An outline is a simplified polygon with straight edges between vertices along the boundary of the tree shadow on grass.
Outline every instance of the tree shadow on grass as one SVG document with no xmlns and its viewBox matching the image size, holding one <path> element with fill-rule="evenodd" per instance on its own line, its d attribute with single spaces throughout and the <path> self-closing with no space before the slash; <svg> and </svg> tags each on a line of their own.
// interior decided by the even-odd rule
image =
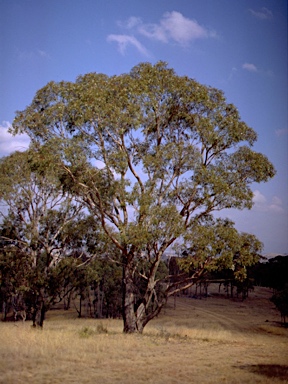
<svg viewBox="0 0 288 384">
<path fill-rule="evenodd" d="M 283 380 L 287 380 L 288 378 L 288 365 L 265 364 L 264 364 L 257 364 L 253 365 L 246 365 L 238 367 L 239 368 L 250 372 L 253 373 L 265 376 L 271 378 L 277 378 Z"/>
</svg>

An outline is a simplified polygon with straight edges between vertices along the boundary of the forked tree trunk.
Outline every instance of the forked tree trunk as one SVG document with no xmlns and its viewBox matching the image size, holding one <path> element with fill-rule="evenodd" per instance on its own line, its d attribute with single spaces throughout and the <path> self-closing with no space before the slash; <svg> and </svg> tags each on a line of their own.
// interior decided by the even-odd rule
<svg viewBox="0 0 288 384">
<path fill-rule="evenodd" d="M 32 317 L 33 327 L 41 326 L 39 327 L 43 328 L 45 317 L 47 310 L 47 308 L 44 302 L 42 300 L 39 306 L 39 303 L 38 305 L 36 304 L 32 309 Z"/>
<path fill-rule="evenodd" d="M 166 301 L 167 300 L 162 299 L 161 302 L 157 302 L 155 310 L 151 308 L 152 290 L 155 284 L 149 284 L 149 280 L 148 278 L 146 293 L 138 300 L 140 298 L 137 298 L 138 303 L 136 304 L 136 297 L 134 281 L 134 267 L 132 263 L 123 263 L 123 275 L 122 279 L 123 289 L 123 309 L 124 333 L 142 333 L 146 324 L 158 314 Z M 154 271 L 150 278 L 154 283 Z M 149 313 L 147 312 L 149 307 Z"/>
</svg>

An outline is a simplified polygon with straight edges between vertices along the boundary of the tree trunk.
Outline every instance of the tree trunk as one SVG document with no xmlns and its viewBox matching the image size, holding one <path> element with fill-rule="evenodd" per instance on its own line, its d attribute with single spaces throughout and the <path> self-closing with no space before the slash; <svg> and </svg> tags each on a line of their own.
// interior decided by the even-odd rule
<svg viewBox="0 0 288 384">
<path fill-rule="evenodd" d="M 3 301 L 2 308 L 2 320 L 5 321 L 6 321 L 7 317 L 7 310 L 8 306 L 6 301 Z"/>
<path fill-rule="evenodd" d="M 136 315 L 134 308 L 135 302 L 135 297 L 133 277 L 133 267 L 127 263 L 123 265 L 123 274 L 122 278 L 123 288 L 123 318 L 124 326 L 123 333 L 135 333 L 139 332 L 137 328 Z"/>
<path fill-rule="evenodd" d="M 33 327 L 36 327 L 37 325 L 36 316 L 37 318 L 37 307 L 34 305 L 31 309 L 32 319 Z"/>
<path fill-rule="evenodd" d="M 40 310 L 39 323 L 39 325 L 42 329 L 44 321 L 45 320 L 46 308 L 46 306 L 45 305 L 42 301 L 42 304 Z"/>
<path fill-rule="evenodd" d="M 133 264 L 129 265 L 129 262 L 123 265 L 123 277 L 122 281 L 123 287 L 123 316 L 124 326 L 123 333 L 142 333 L 146 324 L 158 314 L 166 301 L 163 297 L 160 301 L 156 300 L 156 307 L 154 310 L 151 303 L 153 297 L 155 284 L 154 281 L 154 273 L 152 274 L 147 282 L 146 292 L 140 299 L 136 297 L 134 281 L 134 269 Z M 136 303 L 136 298 L 137 300 L 137 306 Z"/>
<path fill-rule="evenodd" d="M 80 294 L 79 307 L 79 311 L 77 311 L 78 313 L 78 317 L 81 318 L 82 316 L 82 294 Z"/>
<path fill-rule="evenodd" d="M 100 289 L 100 283 L 98 283 L 97 288 L 97 317 L 99 318 L 103 318 L 103 295 Z"/>
<path fill-rule="evenodd" d="M 40 304 L 40 305 L 35 304 L 32 309 L 32 317 L 33 327 L 35 327 L 39 326 L 42 328 L 43 328 L 44 320 L 45 320 L 45 316 L 47 309 L 44 302 L 42 301 Z"/>
<path fill-rule="evenodd" d="M 72 293 L 74 291 L 71 291 L 67 293 L 64 297 L 64 310 L 69 310 L 71 305 L 71 301 Z"/>
</svg>

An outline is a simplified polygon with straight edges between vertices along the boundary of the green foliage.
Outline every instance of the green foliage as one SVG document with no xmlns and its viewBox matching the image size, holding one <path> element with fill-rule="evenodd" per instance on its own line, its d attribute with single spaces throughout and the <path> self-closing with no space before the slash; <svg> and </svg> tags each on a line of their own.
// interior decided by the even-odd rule
<svg viewBox="0 0 288 384">
<path fill-rule="evenodd" d="M 278 291 L 272 296 L 271 300 L 275 305 L 279 311 L 283 320 L 284 324 L 286 323 L 286 319 L 288 316 L 288 283 L 283 289 Z"/>
<path fill-rule="evenodd" d="M 234 227 L 234 223 L 226 219 L 215 219 L 210 218 L 206 221 L 205 226 L 196 224 L 193 228 L 193 232 L 184 236 L 184 243 L 182 248 L 183 256 L 179 261 L 180 267 L 191 275 L 204 268 L 208 271 L 214 272 L 215 271 L 230 270 L 232 277 L 239 281 L 244 281 L 247 277 L 247 267 L 255 264 L 259 259 L 259 253 L 263 246 L 255 236 L 245 233 L 238 233 Z"/>
<path fill-rule="evenodd" d="M 3 301 L 8 302 L 14 294 L 20 296 L 33 313 L 35 322 L 37 313 L 41 312 L 41 326 L 43 322 L 45 313 L 54 302 L 62 299 L 63 289 L 67 284 L 67 275 L 71 274 L 72 263 L 64 263 L 63 259 L 69 255 L 71 243 L 71 232 L 69 242 L 66 227 L 73 222 L 77 223 L 82 206 L 74 202 L 71 195 L 63 193 L 57 175 L 52 166 L 51 157 L 47 153 L 34 153 L 31 149 L 25 152 L 17 152 L 1 160 L 0 167 L 0 201 L 7 206 L 7 213 L 0 225 L 1 247 L 1 288 Z M 42 159 L 42 154 L 46 156 Z"/>
<path fill-rule="evenodd" d="M 36 155 L 36 165 L 53 170 L 61 184 L 63 193 L 70 193 L 88 209 L 90 214 L 100 223 L 105 234 L 120 252 L 123 269 L 123 290 L 124 328 L 128 331 L 143 330 L 143 326 L 158 313 L 168 296 L 179 287 L 169 285 L 167 278 L 157 279 L 156 275 L 164 252 L 179 239 L 183 238 L 193 252 L 193 264 L 197 264 L 200 271 L 210 263 L 212 268 L 236 265 L 242 267 L 234 272 L 240 280 L 245 277 L 244 266 L 253 262 L 255 253 L 260 245 L 254 238 L 244 234 L 237 234 L 232 225 L 221 222 L 210 223 L 211 213 L 227 208 L 251 208 L 253 195 L 250 183 L 268 181 L 275 173 L 274 167 L 265 156 L 252 150 L 257 134 L 242 121 L 235 106 L 227 103 L 222 92 L 214 88 L 202 85 L 187 77 L 178 75 L 163 62 L 154 64 L 142 63 L 133 68 L 129 74 L 109 77 L 105 75 L 92 73 L 78 77 L 75 82 L 51 82 L 37 92 L 30 105 L 23 111 L 17 113 L 11 131 L 15 133 L 25 132 L 31 137 Z M 137 308 L 134 308 L 137 276 L 141 276 L 145 287 Z M 53 148 L 55 159 L 49 157 L 49 164 L 42 163 L 41 154 L 50 152 Z M 153 313 L 149 313 L 148 308 L 153 300 L 157 304 Z M 163 285 L 167 288 L 165 294 L 158 297 L 156 292 L 162 292 Z M 144 273 L 140 273 L 144 259 L 147 266 Z"/>
<path fill-rule="evenodd" d="M 108 334 L 108 330 L 107 327 L 104 326 L 102 322 L 100 322 L 97 326 L 96 330 L 92 329 L 92 328 L 87 326 L 82 328 L 79 332 L 79 336 L 82 338 L 88 338 L 92 336 L 94 336 L 98 334 Z"/>
<path fill-rule="evenodd" d="M 89 338 L 91 336 L 95 335 L 95 331 L 89 327 L 83 327 L 79 332 L 79 336 L 82 338 Z"/>
</svg>

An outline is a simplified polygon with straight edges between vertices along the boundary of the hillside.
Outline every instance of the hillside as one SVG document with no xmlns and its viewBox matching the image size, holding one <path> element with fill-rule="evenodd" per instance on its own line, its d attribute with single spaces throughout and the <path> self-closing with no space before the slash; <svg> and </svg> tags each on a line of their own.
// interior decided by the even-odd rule
<svg viewBox="0 0 288 384">
<path fill-rule="evenodd" d="M 74 383 L 129 384 L 165 384 L 216 383 L 243 384 L 288 383 L 288 330 L 279 325 L 280 317 L 269 299 L 271 293 L 268 289 L 256 287 L 246 301 L 231 300 L 218 293 L 218 287 L 210 287 L 211 297 L 202 300 L 183 297 L 172 298 L 162 313 L 146 327 L 143 335 L 122 335 L 122 320 L 104 319 L 106 320 L 78 319 L 74 311 L 53 310 L 49 312 L 43 330 L 31 329 L 31 322 L 0 323 L 0 383 L 11 384 L 40 384 L 70 384 Z"/>
</svg>

